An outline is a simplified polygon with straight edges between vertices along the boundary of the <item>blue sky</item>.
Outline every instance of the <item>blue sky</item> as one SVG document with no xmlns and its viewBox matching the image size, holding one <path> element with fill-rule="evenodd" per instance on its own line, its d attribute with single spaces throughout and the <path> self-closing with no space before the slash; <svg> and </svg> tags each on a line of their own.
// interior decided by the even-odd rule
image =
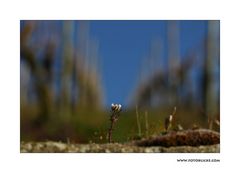
<svg viewBox="0 0 240 173">
<path fill-rule="evenodd" d="M 129 98 L 133 95 L 133 91 L 137 84 L 141 66 L 143 60 L 149 53 L 152 41 L 157 38 L 161 40 L 163 45 L 163 59 L 167 59 L 167 21 L 90 21 L 90 37 L 91 37 L 99 41 L 99 56 L 102 75 L 101 73 L 105 96 L 105 106 L 110 105 L 112 102 L 126 105 Z M 207 21 L 180 21 L 179 24 L 180 33 L 180 38 L 179 42 L 180 46 L 180 56 L 183 56 L 190 50 L 197 47 L 202 42 L 207 31 Z"/>
<path fill-rule="evenodd" d="M 119 103 L 126 106 L 133 95 L 139 81 L 140 75 L 145 69 L 145 73 L 149 71 L 149 64 L 147 58 L 152 57 L 150 56 L 152 45 L 154 41 L 161 42 L 160 50 L 161 50 L 160 57 L 157 57 L 159 62 L 155 62 L 155 66 L 165 68 L 168 55 L 168 21 L 154 20 L 96 20 L 86 21 L 83 23 L 87 24 L 86 32 L 84 36 L 87 41 L 98 42 L 98 59 L 101 75 L 101 82 L 104 92 L 105 106 L 108 106 L 112 103 Z M 208 21 L 186 20 L 188 21 L 177 21 L 179 30 L 179 48 L 180 56 L 183 57 L 194 49 L 199 49 L 207 33 L 207 25 Z M 58 33 L 60 38 L 55 41 L 59 42 L 56 56 L 57 58 L 55 66 L 56 66 L 57 83 L 56 85 L 59 90 L 59 70 L 61 67 L 61 55 L 62 51 L 61 42 L 63 25 L 63 21 L 41 21 L 36 33 L 33 38 L 33 43 L 41 42 L 45 37 L 46 41 L 56 37 L 53 36 Z M 72 38 L 77 49 L 80 45 L 78 39 L 83 37 L 79 35 L 79 29 L 83 29 L 81 25 L 83 21 L 74 21 L 72 23 L 74 27 L 72 31 Z M 24 24 L 23 20 L 20 24 Z"/>
</svg>

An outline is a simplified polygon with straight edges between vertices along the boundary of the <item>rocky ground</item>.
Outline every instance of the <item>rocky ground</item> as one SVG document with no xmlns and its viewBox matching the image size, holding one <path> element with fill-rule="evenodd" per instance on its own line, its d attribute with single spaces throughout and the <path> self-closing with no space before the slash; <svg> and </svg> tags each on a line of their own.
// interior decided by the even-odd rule
<svg viewBox="0 0 240 173">
<path fill-rule="evenodd" d="M 220 153 L 220 134 L 217 132 L 205 129 L 199 129 L 195 130 L 173 131 L 163 134 L 157 136 L 153 136 L 149 138 L 131 142 L 127 143 L 120 143 L 98 144 L 76 144 L 57 142 L 50 141 L 44 142 L 21 142 L 21 148 L 20 146 L 21 153 L 26 153 L 30 152 L 37 153 L 49 153 L 47 152 L 68 153 Z"/>
<path fill-rule="evenodd" d="M 143 147 L 137 146 L 130 144 L 122 144 L 118 143 L 106 144 L 68 144 L 60 142 L 46 141 L 48 142 L 21 142 L 21 148 L 20 146 L 21 153 L 219 153 L 220 151 L 220 146 L 219 144 L 203 146 L 183 146 L 165 147 L 159 146 Z"/>
</svg>

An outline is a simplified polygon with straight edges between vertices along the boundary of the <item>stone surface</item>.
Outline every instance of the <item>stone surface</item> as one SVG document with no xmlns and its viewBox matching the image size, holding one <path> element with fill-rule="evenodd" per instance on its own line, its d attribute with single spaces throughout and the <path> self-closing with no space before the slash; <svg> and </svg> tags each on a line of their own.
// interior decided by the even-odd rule
<svg viewBox="0 0 240 173">
<path fill-rule="evenodd" d="M 69 144 L 58 142 L 53 142 L 50 141 L 46 142 L 21 142 L 21 144 L 20 149 L 21 153 L 72 153 L 219 153 L 220 151 L 220 144 L 201 146 L 182 146 L 164 147 L 160 146 L 144 147 L 136 146 L 132 144 L 122 144 L 118 143 L 106 144 Z"/>
</svg>

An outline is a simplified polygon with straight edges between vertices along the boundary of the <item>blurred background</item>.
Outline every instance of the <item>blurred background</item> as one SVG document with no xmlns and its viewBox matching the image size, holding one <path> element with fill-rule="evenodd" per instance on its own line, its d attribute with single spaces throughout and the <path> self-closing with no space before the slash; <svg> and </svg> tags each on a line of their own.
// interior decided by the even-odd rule
<svg viewBox="0 0 240 173">
<path fill-rule="evenodd" d="M 174 126 L 185 129 L 202 127 L 219 131 L 220 113 L 220 21 L 204 21 L 196 20 L 192 21 L 140 20 L 135 21 L 131 20 L 109 20 L 51 21 L 38 21 L 21 20 L 20 25 L 20 132 L 21 141 L 34 141 L 53 140 L 67 142 L 89 143 L 87 142 L 103 143 L 107 142 L 107 132 L 110 125 L 110 109 L 111 103 L 123 104 L 123 110 L 113 132 L 113 141 L 122 142 L 159 133 L 164 130 L 164 119 L 173 112 L 175 106 L 177 109 Z"/>
</svg>

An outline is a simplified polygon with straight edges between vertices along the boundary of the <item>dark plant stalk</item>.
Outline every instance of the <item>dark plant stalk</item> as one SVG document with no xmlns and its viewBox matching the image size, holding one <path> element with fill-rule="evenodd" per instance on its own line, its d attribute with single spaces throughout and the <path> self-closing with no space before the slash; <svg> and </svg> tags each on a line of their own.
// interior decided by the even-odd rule
<svg viewBox="0 0 240 173">
<path fill-rule="evenodd" d="M 108 132 L 108 139 L 110 144 L 112 141 L 112 134 L 114 123 L 118 120 L 119 116 L 119 114 L 121 111 L 121 106 L 122 108 L 121 104 L 113 104 L 112 102 L 111 109 L 112 113 L 110 119 L 111 124 Z"/>
<path fill-rule="evenodd" d="M 116 114 L 114 113 L 113 112 L 110 118 L 110 122 L 111 122 L 108 134 L 108 139 L 110 144 L 112 141 L 112 133 L 114 124 L 118 119 Z"/>
</svg>

